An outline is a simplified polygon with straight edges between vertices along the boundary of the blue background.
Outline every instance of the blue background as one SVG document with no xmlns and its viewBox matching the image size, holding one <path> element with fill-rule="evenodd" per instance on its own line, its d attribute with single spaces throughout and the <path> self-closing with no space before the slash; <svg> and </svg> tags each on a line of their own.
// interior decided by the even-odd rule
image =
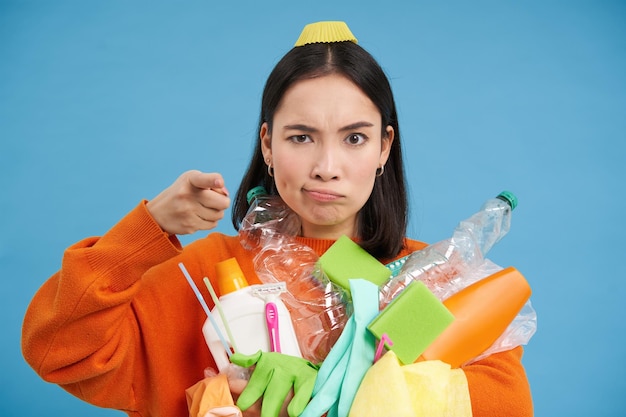
<svg viewBox="0 0 626 417">
<path fill-rule="evenodd" d="M 537 416 L 617 416 L 626 413 L 624 296 L 624 201 L 626 109 L 626 3 L 618 1 L 401 1 L 230 2 L 198 1 L 172 2 L 123 1 L 0 1 L 0 302 L 0 414 L 4 416 L 64 415 L 113 416 L 120 412 L 97 409 L 40 380 L 22 359 L 19 343 L 22 317 L 30 298 L 46 278 L 59 268 L 64 248 L 84 237 L 102 234 L 143 198 L 150 199 L 187 169 L 221 172 L 234 192 L 251 152 L 263 83 L 275 63 L 293 45 L 305 23 L 321 20 L 345 20 L 364 47 L 378 59 L 391 79 L 397 101 L 411 187 L 411 237 L 432 242 L 448 237 L 458 221 L 470 215 L 487 199 L 505 188 L 518 194 L 511 232 L 489 254 L 496 263 L 516 266 L 533 286 L 533 304 L 539 315 L 539 329 L 526 350 L 524 361 L 531 383 Z M 218 230 L 233 234 L 228 220 Z"/>
</svg>

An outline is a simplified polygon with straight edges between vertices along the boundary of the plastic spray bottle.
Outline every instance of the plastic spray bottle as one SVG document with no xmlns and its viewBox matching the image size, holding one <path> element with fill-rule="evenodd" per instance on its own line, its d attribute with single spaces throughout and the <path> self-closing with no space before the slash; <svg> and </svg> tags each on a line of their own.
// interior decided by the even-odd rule
<svg viewBox="0 0 626 417">
<path fill-rule="evenodd" d="M 233 351 L 249 355 L 261 351 L 267 352 L 272 350 L 291 355 L 301 357 L 300 351 L 288 310 L 280 299 L 279 294 L 285 289 L 275 285 L 249 285 L 238 263 L 235 258 L 230 258 L 215 265 L 219 294 L 219 304 L 214 307 L 211 312 L 222 334 L 228 336 Z M 207 344 L 214 358 L 220 372 L 224 372 L 231 366 L 229 356 L 211 322 L 208 318 L 204 324 L 202 330 Z"/>
</svg>

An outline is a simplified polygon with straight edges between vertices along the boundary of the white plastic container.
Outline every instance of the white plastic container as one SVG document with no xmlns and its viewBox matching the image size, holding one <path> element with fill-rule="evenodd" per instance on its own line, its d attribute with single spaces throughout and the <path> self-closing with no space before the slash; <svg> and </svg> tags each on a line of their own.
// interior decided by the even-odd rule
<svg viewBox="0 0 626 417">
<path fill-rule="evenodd" d="M 235 258 L 231 258 L 216 265 L 216 270 L 220 294 L 219 301 L 234 341 L 231 341 L 232 351 L 248 355 L 256 353 L 260 350 L 266 352 L 270 351 L 270 339 L 266 322 L 266 302 L 274 302 L 278 311 L 278 333 L 280 341 L 281 353 L 302 357 L 297 341 L 289 312 L 278 296 L 268 295 L 268 291 L 256 291 L 265 294 L 264 299 L 254 294 L 256 289 L 260 289 L 267 285 L 255 285 L 249 286 Z M 214 358 L 220 372 L 225 372 L 230 364 L 229 358 L 220 339 L 211 322 L 208 318 L 204 324 L 202 329 L 205 340 Z M 222 320 L 220 313 L 216 305 L 211 312 L 222 334 L 228 340 L 228 332 Z"/>
</svg>

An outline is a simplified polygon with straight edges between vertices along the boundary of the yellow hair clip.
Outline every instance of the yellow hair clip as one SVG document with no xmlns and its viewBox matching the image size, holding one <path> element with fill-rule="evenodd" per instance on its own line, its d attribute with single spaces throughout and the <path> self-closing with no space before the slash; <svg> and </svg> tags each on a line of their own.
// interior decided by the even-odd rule
<svg viewBox="0 0 626 417">
<path fill-rule="evenodd" d="M 322 21 L 320 22 L 312 23 L 305 26 L 294 46 L 297 47 L 314 43 L 327 43 L 347 41 L 357 43 L 357 40 L 350 30 L 345 22 L 339 21 Z"/>
</svg>

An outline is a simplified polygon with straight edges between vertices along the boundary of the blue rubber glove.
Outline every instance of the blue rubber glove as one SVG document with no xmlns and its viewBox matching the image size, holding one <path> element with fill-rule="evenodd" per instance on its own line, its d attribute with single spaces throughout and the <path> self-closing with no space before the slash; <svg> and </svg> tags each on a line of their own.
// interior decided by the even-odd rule
<svg viewBox="0 0 626 417">
<path fill-rule="evenodd" d="M 275 352 L 259 352 L 253 355 L 245 355 L 238 353 L 233 354 L 230 359 L 232 363 L 244 367 L 256 366 L 246 387 L 238 398 L 237 405 L 241 410 L 245 410 L 255 403 L 263 395 L 261 417 L 274 417 L 278 415 L 283 404 L 293 386 L 294 396 L 290 402 L 287 409 L 289 416 L 294 417 L 299 416 L 303 411 L 311 397 L 318 369 L 316 366 L 302 358 Z"/>
<path fill-rule="evenodd" d="M 313 390 L 313 398 L 306 407 L 301 417 L 318 417 L 327 412 L 329 417 L 342 416 L 347 416 L 359 386 L 365 374 L 373 363 L 375 352 L 375 337 L 367 330 L 367 326 L 379 313 L 379 298 L 378 287 L 369 281 L 361 279 L 349 279 L 354 311 L 337 342 L 333 347 L 320 369 Z"/>
</svg>

